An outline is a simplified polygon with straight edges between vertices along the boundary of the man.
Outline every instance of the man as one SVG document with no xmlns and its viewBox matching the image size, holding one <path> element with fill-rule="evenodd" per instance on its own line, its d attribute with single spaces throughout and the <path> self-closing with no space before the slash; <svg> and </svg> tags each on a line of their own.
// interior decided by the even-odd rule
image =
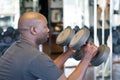
<svg viewBox="0 0 120 80">
<path fill-rule="evenodd" d="M 68 50 L 64 53 L 59 56 L 55 61 L 53 61 L 44 53 L 39 51 L 38 46 L 46 41 L 49 36 L 49 30 L 47 26 L 47 21 L 45 17 L 41 14 L 36 12 L 25 12 L 20 18 L 18 22 L 18 28 L 20 32 L 20 40 L 16 42 L 9 48 L 8 49 L 0 59 L 0 80 L 38 80 L 36 79 L 45 80 L 83 80 L 86 71 L 90 61 L 95 56 L 97 49 L 97 47 L 93 44 L 89 42 L 88 42 L 84 48 L 84 56 L 80 63 L 72 74 L 67 78 L 64 73 L 60 70 L 63 65 L 68 58 L 73 54 L 75 53 L 75 50 L 71 49 L 73 48 L 68 48 Z"/>
</svg>

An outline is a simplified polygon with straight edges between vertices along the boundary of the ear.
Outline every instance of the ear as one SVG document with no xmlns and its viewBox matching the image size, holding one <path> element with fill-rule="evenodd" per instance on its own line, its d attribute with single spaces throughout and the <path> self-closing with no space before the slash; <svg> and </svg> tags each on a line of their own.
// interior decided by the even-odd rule
<svg viewBox="0 0 120 80">
<path fill-rule="evenodd" d="M 37 34 L 36 28 L 35 27 L 31 27 L 30 30 L 32 35 L 33 33 L 33 35 Z"/>
</svg>

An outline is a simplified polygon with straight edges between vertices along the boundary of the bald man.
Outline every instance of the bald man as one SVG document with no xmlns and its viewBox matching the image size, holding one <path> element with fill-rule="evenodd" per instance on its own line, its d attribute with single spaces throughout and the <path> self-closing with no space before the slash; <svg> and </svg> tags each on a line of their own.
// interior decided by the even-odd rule
<svg viewBox="0 0 120 80">
<path fill-rule="evenodd" d="M 36 79 L 45 80 L 83 80 L 85 75 L 85 73 L 89 64 L 89 63 L 94 56 L 95 56 L 97 49 L 97 47 L 93 44 L 91 42 L 87 42 L 87 43 L 84 47 L 84 56 L 79 64 L 73 73 L 68 77 L 67 78 L 61 69 L 63 66 L 65 62 L 69 57 L 75 53 L 75 50 L 71 49 L 73 48 L 68 48 L 68 50 L 57 58 L 54 61 L 43 52 L 40 52 L 38 46 L 48 40 L 46 39 L 49 38 L 49 30 L 47 26 L 47 21 L 45 17 L 41 14 L 36 12 L 26 12 L 28 13 L 24 13 L 20 18 L 18 22 L 18 28 L 20 32 L 20 40 L 12 44 L 0 59 L 0 80 L 38 80 Z"/>
</svg>

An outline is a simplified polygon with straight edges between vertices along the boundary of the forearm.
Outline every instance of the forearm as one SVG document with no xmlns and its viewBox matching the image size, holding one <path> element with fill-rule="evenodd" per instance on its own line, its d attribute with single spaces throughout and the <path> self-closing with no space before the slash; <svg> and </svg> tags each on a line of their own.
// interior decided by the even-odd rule
<svg viewBox="0 0 120 80">
<path fill-rule="evenodd" d="M 54 64 L 55 63 L 57 67 L 62 68 L 67 59 L 74 53 L 72 52 L 68 51 L 70 52 L 66 51 L 68 52 L 63 53 L 58 57 L 54 60 Z"/>
<path fill-rule="evenodd" d="M 87 43 L 83 48 L 83 52 L 84 54 L 79 64 L 76 68 L 67 79 L 63 74 L 59 79 L 57 80 L 85 80 L 85 75 L 90 62 L 92 58 L 96 55 L 97 51 L 97 47 L 92 43 L 91 42 L 87 42 Z"/>
<path fill-rule="evenodd" d="M 83 58 L 79 64 L 76 68 L 74 72 L 68 77 L 68 80 L 85 80 L 85 74 L 89 64 L 91 60 L 91 59 L 90 55 L 89 57 L 85 56 L 87 57 L 83 57 Z"/>
</svg>

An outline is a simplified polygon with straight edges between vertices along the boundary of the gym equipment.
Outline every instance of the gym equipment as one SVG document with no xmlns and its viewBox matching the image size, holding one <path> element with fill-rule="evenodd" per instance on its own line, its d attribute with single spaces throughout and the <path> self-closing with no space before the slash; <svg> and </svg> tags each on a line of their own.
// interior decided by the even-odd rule
<svg viewBox="0 0 120 80">
<path fill-rule="evenodd" d="M 69 46 L 76 50 L 81 48 L 82 46 L 86 44 L 86 43 L 89 39 L 90 33 L 88 29 L 87 28 L 83 28 L 77 32 L 74 36 L 69 44 Z M 104 62 L 105 62 L 109 55 L 110 49 L 107 45 L 100 45 L 102 46 L 98 47 L 98 51 L 94 58 L 92 59 L 91 64 L 95 66 L 97 66 Z M 77 58 L 77 60 L 79 60 L 82 58 L 80 56 L 80 59 Z"/>
<path fill-rule="evenodd" d="M 90 35 L 90 33 L 88 29 L 87 28 L 83 28 L 77 32 L 74 36 L 69 44 L 69 47 L 71 47 L 75 50 L 79 49 L 84 45 L 85 45 Z"/>
<path fill-rule="evenodd" d="M 118 38 L 117 43 L 119 46 L 120 44 L 120 38 Z"/>
<path fill-rule="evenodd" d="M 78 61 L 79 60 L 81 60 L 83 56 L 84 55 L 82 50 L 84 49 L 79 49 L 75 51 L 77 52 L 71 56 L 73 57 L 73 58 Z"/>
<path fill-rule="evenodd" d="M 83 28 L 77 32 L 74 36 L 69 44 L 69 47 L 71 47 L 75 50 L 77 50 L 75 54 L 72 55 L 72 57 L 76 60 L 81 60 L 81 59 L 83 55 L 82 46 L 85 45 L 90 35 L 90 33 L 88 29 L 87 28 Z"/>
<path fill-rule="evenodd" d="M 3 29 L 4 28 L 0 27 L 0 36 L 3 32 Z"/>
<path fill-rule="evenodd" d="M 57 44 L 61 46 L 68 46 L 72 38 L 74 37 L 75 33 L 76 33 L 80 30 L 79 26 L 76 25 L 73 29 L 69 26 L 66 28 L 57 36 L 56 43 Z M 75 51 L 77 52 L 75 54 L 77 55 L 72 55 L 72 57 L 76 59 L 77 60 L 78 60 L 83 57 L 82 56 L 81 54 L 82 54 L 80 50 L 79 49 Z"/>
<path fill-rule="evenodd" d="M 63 30 L 57 37 L 56 42 L 56 44 L 63 46 L 64 46 L 68 45 L 75 34 L 78 30 L 80 30 L 78 26 L 74 26 L 76 27 L 73 29 L 69 26 Z"/>
<path fill-rule="evenodd" d="M 94 58 L 92 59 L 91 64 L 95 66 L 98 66 L 107 60 L 108 57 L 110 52 L 110 48 L 106 45 L 100 45 L 102 46 L 98 47 L 98 51 Z"/>
<path fill-rule="evenodd" d="M 86 28 L 82 28 L 76 32 L 76 35 L 74 30 L 76 29 L 73 30 L 69 27 L 68 27 L 60 33 L 57 38 L 56 43 L 60 45 L 66 46 L 65 42 L 66 43 L 67 43 L 68 46 L 74 48 L 72 49 L 77 50 L 77 53 L 74 55 L 73 56 L 74 59 L 79 60 L 81 59 L 84 54 L 82 54 L 82 46 L 84 46 L 88 40 L 90 35 L 90 33 L 88 29 Z M 91 64 L 95 66 L 97 66 L 104 62 L 105 62 L 108 57 L 110 50 L 110 48 L 106 45 L 100 45 L 102 46 L 98 47 L 98 51 L 94 58 L 91 60 Z M 72 33 L 72 37 L 71 35 Z"/>
<path fill-rule="evenodd" d="M 113 53 L 117 55 L 120 55 L 120 44 L 113 44 Z"/>
</svg>

